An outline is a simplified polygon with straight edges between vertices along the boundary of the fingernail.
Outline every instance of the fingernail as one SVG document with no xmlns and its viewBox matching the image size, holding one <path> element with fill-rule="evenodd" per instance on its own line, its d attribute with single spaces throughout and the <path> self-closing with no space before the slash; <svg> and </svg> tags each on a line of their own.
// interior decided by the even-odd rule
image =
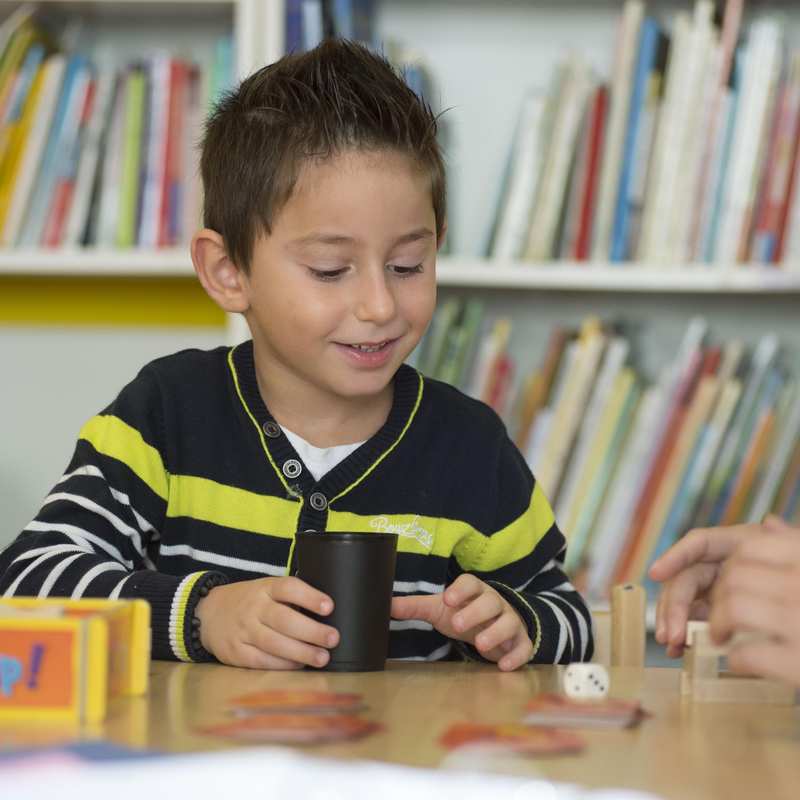
<svg viewBox="0 0 800 800">
<path fill-rule="evenodd" d="M 338 636 L 336 634 L 332 633 L 327 636 L 326 640 L 328 647 L 332 647 L 336 645 L 338 640 Z"/>
<path fill-rule="evenodd" d="M 332 609 L 332 604 L 328 601 L 323 601 L 320 605 L 320 610 L 322 614 L 329 614 Z"/>
</svg>

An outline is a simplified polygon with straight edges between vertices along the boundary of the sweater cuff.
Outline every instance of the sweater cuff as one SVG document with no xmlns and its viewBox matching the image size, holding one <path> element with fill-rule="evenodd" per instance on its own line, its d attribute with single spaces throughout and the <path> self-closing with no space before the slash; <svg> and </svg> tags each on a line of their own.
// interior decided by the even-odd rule
<svg viewBox="0 0 800 800">
<path fill-rule="evenodd" d="M 499 593 L 512 607 L 518 613 L 526 627 L 529 638 L 533 645 L 533 651 L 528 663 L 535 661 L 541 649 L 542 631 L 540 618 L 532 606 L 521 593 L 497 581 L 491 580 L 486 582 Z"/>
<path fill-rule="evenodd" d="M 120 594 L 121 598 L 141 598 L 147 600 L 151 607 L 152 658 L 157 659 L 189 661 L 210 661 L 214 658 L 203 649 L 197 637 L 193 637 L 194 628 L 192 621 L 198 600 L 213 586 L 228 583 L 228 577 L 219 572 L 203 571 L 192 573 L 183 577 L 148 570 L 135 572 L 126 582 Z"/>
<path fill-rule="evenodd" d="M 534 661 L 540 648 L 541 638 L 541 627 L 539 618 L 535 611 L 522 595 L 506 585 L 492 580 L 485 582 L 496 590 L 514 609 L 522 619 L 534 648 L 530 661 Z M 464 660 L 482 663 L 494 663 L 485 658 L 474 646 L 463 641 L 455 640 L 454 644 Z"/>
</svg>

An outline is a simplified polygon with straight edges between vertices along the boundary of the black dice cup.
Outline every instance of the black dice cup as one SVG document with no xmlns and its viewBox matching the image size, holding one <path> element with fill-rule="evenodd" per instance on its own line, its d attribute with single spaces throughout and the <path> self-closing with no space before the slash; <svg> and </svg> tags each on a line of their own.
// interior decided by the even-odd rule
<svg viewBox="0 0 800 800">
<path fill-rule="evenodd" d="M 296 534 L 292 574 L 330 597 L 334 603 L 334 610 L 329 616 L 320 616 L 304 610 L 310 616 L 337 629 L 340 635 L 340 643 L 330 650 L 330 660 L 323 669 L 334 671 L 383 671 L 388 654 L 389 628 L 398 536 L 390 533 L 300 532 Z"/>
</svg>

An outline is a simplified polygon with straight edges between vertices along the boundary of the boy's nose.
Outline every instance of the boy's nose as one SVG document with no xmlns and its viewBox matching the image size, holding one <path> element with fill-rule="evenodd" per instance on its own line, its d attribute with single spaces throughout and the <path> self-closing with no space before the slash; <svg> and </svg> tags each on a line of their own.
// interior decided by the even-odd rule
<svg viewBox="0 0 800 800">
<path fill-rule="evenodd" d="M 389 321 L 394 317 L 396 309 L 395 299 L 383 273 L 380 277 L 374 276 L 368 276 L 363 279 L 359 288 L 359 295 L 357 299 L 355 314 L 360 321 L 383 324 Z"/>
</svg>

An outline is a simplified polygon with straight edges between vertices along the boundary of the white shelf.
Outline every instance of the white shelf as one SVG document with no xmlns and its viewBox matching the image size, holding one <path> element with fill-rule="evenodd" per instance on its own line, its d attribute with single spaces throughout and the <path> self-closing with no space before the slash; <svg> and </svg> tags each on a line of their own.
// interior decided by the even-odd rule
<svg viewBox="0 0 800 800">
<path fill-rule="evenodd" d="M 662 268 L 633 263 L 617 264 L 595 263 L 557 262 L 542 264 L 519 262 L 493 262 L 486 260 L 441 257 L 437 266 L 437 279 L 440 286 L 493 288 L 498 289 L 522 289 L 582 292 L 644 292 L 706 294 L 749 294 L 800 293 L 800 270 L 752 265 L 723 266 L 719 265 L 689 265 L 678 268 Z"/>
<path fill-rule="evenodd" d="M 180 277 L 194 274 L 187 247 L 171 249 L 144 249 L 114 250 L 89 248 L 69 250 L 23 249 L 0 249 L 0 276 L 8 275 L 19 277 L 58 276 L 83 277 L 89 276 L 122 277 Z"/>
<path fill-rule="evenodd" d="M 446 287 L 508 289 L 526 289 L 544 291 L 703 294 L 753 294 L 800 293 L 800 270 L 791 271 L 759 265 L 743 265 L 732 267 L 697 265 L 670 269 L 647 267 L 637 264 L 579 264 L 568 262 L 541 264 L 518 262 L 497 263 L 485 260 L 442 257 L 437 266 L 438 285 Z M 115 250 L 90 248 L 69 250 L 23 249 L 0 249 L 0 275 L 23 277 L 48 276 L 101 276 L 182 277 L 194 275 L 187 247 L 147 250 L 143 249 Z"/>
</svg>

